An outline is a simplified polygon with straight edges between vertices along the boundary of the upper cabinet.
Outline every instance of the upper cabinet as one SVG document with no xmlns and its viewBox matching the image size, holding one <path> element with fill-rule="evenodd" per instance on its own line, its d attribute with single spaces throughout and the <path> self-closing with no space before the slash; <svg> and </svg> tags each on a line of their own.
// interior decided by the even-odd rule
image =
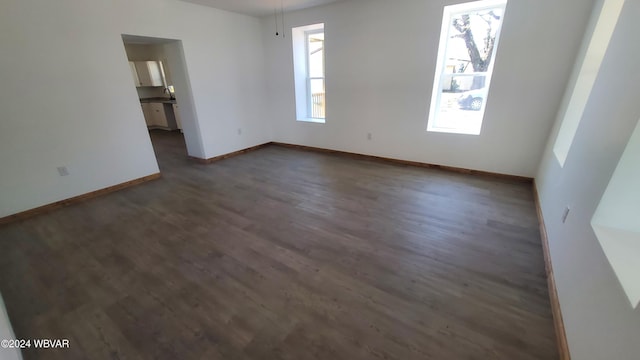
<svg viewBox="0 0 640 360">
<path fill-rule="evenodd" d="M 137 87 L 157 87 L 164 86 L 164 75 L 163 66 L 160 61 L 130 61 L 129 63 L 134 80 Z"/>
</svg>

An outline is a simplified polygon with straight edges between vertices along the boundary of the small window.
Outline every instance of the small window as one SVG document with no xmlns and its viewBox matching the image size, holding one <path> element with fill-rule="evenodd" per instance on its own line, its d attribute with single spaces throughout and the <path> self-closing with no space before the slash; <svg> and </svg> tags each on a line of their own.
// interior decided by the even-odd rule
<svg viewBox="0 0 640 360">
<path fill-rule="evenodd" d="M 495 57 L 507 0 L 484 0 L 445 7 L 433 90 L 427 130 L 429 131 L 479 135 L 483 119 Z"/>
<path fill-rule="evenodd" d="M 296 117 L 298 121 L 325 123 L 325 118 L 326 103 L 325 96 L 325 53 L 324 24 L 316 24 L 292 29 L 296 107 Z"/>
</svg>

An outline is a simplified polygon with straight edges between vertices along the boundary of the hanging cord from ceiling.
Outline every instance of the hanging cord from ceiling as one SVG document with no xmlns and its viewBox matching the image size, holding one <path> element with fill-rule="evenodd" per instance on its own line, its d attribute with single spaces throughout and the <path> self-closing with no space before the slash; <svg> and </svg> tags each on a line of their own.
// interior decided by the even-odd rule
<svg viewBox="0 0 640 360">
<path fill-rule="evenodd" d="M 284 10 L 284 0 L 281 0 L 280 12 L 279 10 L 278 12 L 277 5 L 274 6 L 274 12 L 275 32 L 275 36 L 278 37 L 282 36 L 282 38 L 286 38 L 285 33 Z M 279 14 L 277 13 L 280 13 L 280 21 L 279 23 L 278 18 Z M 282 31 L 280 31 L 279 26 L 280 24 L 282 27 Z"/>
<path fill-rule="evenodd" d="M 284 0 L 281 0 L 281 13 L 282 31 L 282 37 L 285 38 L 285 31 L 284 14 L 284 3 L 283 5 Z"/>
<path fill-rule="evenodd" d="M 275 29 L 275 34 L 277 38 L 279 36 L 278 25 L 278 15 L 277 8 L 274 7 L 274 11 Z"/>
</svg>

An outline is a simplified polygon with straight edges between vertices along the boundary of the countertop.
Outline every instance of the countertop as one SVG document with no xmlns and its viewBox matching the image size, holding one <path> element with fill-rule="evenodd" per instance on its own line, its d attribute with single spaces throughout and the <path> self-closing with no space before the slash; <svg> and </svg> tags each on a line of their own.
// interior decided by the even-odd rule
<svg viewBox="0 0 640 360">
<path fill-rule="evenodd" d="M 155 97 L 153 98 L 141 98 L 140 101 L 142 103 L 159 103 L 172 104 L 176 104 L 176 100 L 174 99 L 167 98 L 161 97 Z"/>
</svg>

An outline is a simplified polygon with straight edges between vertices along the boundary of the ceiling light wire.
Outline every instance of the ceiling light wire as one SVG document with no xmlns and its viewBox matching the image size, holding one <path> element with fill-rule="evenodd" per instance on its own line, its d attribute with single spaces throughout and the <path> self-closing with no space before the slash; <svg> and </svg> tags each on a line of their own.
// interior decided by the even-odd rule
<svg viewBox="0 0 640 360">
<path fill-rule="evenodd" d="M 284 0 L 281 0 L 281 13 L 282 31 L 282 37 L 285 38 L 285 31 L 284 14 L 284 3 L 283 5 Z"/>
<path fill-rule="evenodd" d="M 280 36 L 279 35 L 278 26 L 278 16 L 277 7 L 274 7 L 274 16 L 276 32 L 275 33 L 276 37 Z"/>
</svg>

